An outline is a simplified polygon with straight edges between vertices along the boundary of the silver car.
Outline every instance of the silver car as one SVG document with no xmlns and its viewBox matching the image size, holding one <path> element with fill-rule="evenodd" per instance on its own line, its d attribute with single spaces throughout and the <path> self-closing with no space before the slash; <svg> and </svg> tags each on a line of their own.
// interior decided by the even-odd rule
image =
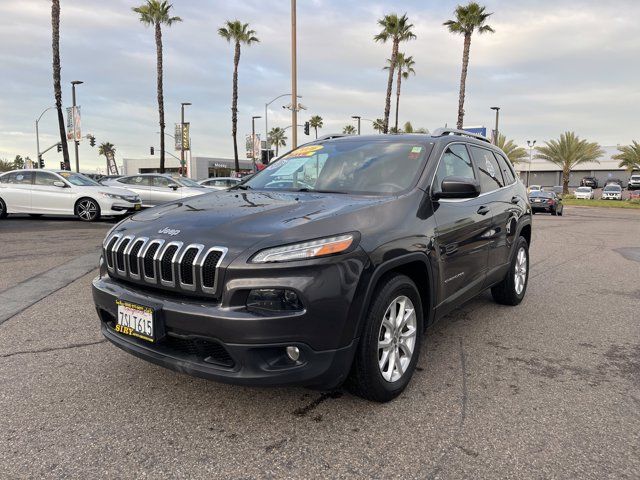
<svg viewBox="0 0 640 480">
<path fill-rule="evenodd" d="M 217 190 L 226 190 L 240 183 L 241 179 L 237 178 L 229 177 L 213 177 L 215 178 L 210 178 L 197 182 L 201 185 L 205 187 Z"/>
<path fill-rule="evenodd" d="M 207 193 L 210 191 L 193 180 L 182 177 L 173 177 L 163 174 L 138 174 L 105 181 L 102 183 L 109 186 L 125 188 L 139 195 L 141 199 L 143 207 L 150 207 L 162 204 L 167 202 Z"/>
</svg>

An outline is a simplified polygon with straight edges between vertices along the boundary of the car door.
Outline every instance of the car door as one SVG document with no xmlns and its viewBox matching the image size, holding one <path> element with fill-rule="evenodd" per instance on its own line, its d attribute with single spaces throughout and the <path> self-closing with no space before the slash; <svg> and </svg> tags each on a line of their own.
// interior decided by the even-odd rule
<svg viewBox="0 0 640 480">
<path fill-rule="evenodd" d="M 33 213 L 50 214 L 73 214 L 74 201 L 73 188 L 52 172 L 40 171 L 35 172 L 35 179 L 32 187 L 31 200 L 31 208 Z M 54 181 L 64 183 L 64 187 L 54 185 Z"/>
<path fill-rule="evenodd" d="M 153 206 L 154 204 L 150 202 L 149 181 L 149 176 L 135 175 L 134 176 L 124 177 L 118 179 L 113 183 L 108 186 L 117 186 L 136 193 L 140 198 L 143 206 Z"/>
<path fill-rule="evenodd" d="M 439 294 L 440 310 L 447 310 L 478 293 L 481 289 L 485 278 L 488 260 L 488 249 L 490 241 L 492 225 L 490 209 L 482 197 L 464 199 L 440 199 L 434 202 L 434 218 L 436 226 L 434 233 L 434 247 L 438 261 L 440 279 L 438 283 L 441 290 Z M 448 145 L 440 158 L 431 189 L 433 193 L 439 191 L 442 180 L 450 176 L 472 178 L 477 180 L 478 176 L 465 143 L 454 143 Z"/>
<path fill-rule="evenodd" d="M 179 185 L 175 182 L 173 182 L 171 178 L 159 175 L 150 176 L 150 181 L 149 200 L 152 205 L 157 205 L 182 198 L 182 194 L 179 187 L 177 188 L 171 188 L 170 185 Z"/>
<path fill-rule="evenodd" d="M 33 172 L 29 171 L 19 170 L 8 174 L 2 177 L 2 182 L 0 185 L 0 195 L 3 199 L 7 208 L 7 212 L 12 213 L 31 213 L 31 191 L 33 176 Z"/>
<path fill-rule="evenodd" d="M 493 284 L 502 278 L 510 262 L 510 254 L 521 208 L 526 203 L 525 199 L 518 196 L 515 190 L 515 176 L 506 163 L 506 160 L 489 149 L 471 144 L 470 148 L 479 176 L 481 188 L 481 196 L 491 210 L 492 228 L 490 238 L 486 286 Z"/>
</svg>

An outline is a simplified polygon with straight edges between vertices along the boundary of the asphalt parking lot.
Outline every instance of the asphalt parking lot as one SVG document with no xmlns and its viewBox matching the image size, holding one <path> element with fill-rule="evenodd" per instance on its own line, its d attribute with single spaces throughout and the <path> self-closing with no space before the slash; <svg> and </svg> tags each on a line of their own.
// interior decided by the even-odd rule
<svg viewBox="0 0 640 480">
<path fill-rule="evenodd" d="M 88 225 L 72 220 L 8 218 L 0 224 L 0 478 L 266 478 L 355 477 L 394 478 L 639 478 L 640 470 L 640 211 L 566 207 L 564 217 L 535 215 L 531 255 L 531 276 L 526 298 L 518 308 L 499 306 L 486 294 L 457 310 L 428 332 L 415 377 L 402 397 L 385 405 L 366 402 L 341 390 L 325 393 L 298 388 L 260 389 L 223 385 L 169 371 L 126 354 L 102 339 L 89 291 L 101 241 L 112 222 Z"/>
</svg>

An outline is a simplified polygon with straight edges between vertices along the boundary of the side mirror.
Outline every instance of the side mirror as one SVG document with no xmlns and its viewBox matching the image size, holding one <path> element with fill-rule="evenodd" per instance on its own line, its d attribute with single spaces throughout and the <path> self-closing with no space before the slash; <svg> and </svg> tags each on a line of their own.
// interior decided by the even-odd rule
<svg viewBox="0 0 640 480">
<path fill-rule="evenodd" d="M 170 188 L 174 190 L 174 191 L 178 189 L 179 187 L 179 185 L 174 183 L 170 183 L 168 186 L 168 188 Z"/>
<path fill-rule="evenodd" d="M 60 188 L 66 188 L 66 184 L 64 182 L 57 180 L 53 182 L 53 185 Z"/>
<path fill-rule="evenodd" d="M 435 193 L 436 200 L 442 198 L 447 199 L 453 199 L 476 198 L 480 193 L 480 183 L 474 179 L 466 177 L 450 176 L 444 178 L 441 184 L 441 190 Z"/>
</svg>

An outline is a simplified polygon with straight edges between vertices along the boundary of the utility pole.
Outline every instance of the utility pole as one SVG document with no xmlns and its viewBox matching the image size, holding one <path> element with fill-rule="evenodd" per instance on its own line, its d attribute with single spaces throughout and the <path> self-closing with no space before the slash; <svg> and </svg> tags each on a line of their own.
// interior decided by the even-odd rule
<svg viewBox="0 0 640 480">
<path fill-rule="evenodd" d="M 350 117 L 357 120 L 357 134 L 360 135 L 361 133 L 361 116 L 354 115 L 354 116 Z"/>
<path fill-rule="evenodd" d="M 490 106 L 491 110 L 495 110 L 496 114 L 495 119 L 495 125 L 493 143 L 495 145 L 497 145 L 498 141 L 499 129 L 498 131 L 499 115 L 500 107 L 491 107 Z"/>
<path fill-rule="evenodd" d="M 292 147 L 294 150 L 297 146 L 297 111 L 298 107 L 297 94 L 297 62 L 296 39 L 296 0 L 291 0 L 291 76 L 292 89 L 291 94 L 292 119 L 291 123 L 292 127 Z"/>
<path fill-rule="evenodd" d="M 528 169 L 526 187 L 529 188 L 532 158 L 532 151 L 536 143 L 536 140 L 530 141 L 532 140 L 527 140 L 527 144 L 529 148 L 530 152 L 530 155 Z"/>
<path fill-rule="evenodd" d="M 255 134 L 255 120 L 258 119 L 263 118 L 260 116 L 252 116 L 252 135 L 251 139 L 252 157 L 254 169 L 255 172 L 256 170 L 256 163 Z M 260 151 L 261 149 L 262 148 L 257 149 Z"/>
<path fill-rule="evenodd" d="M 73 137 L 75 156 L 76 172 L 80 173 L 79 172 L 79 142 L 76 138 L 76 124 L 75 120 L 76 108 L 76 94 L 75 89 L 76 85 L 82 84 L 84 81 L 71 81 L 72 89 L 72 107 L 73 133 Z"/>
<path fill-rule="evenodd" d="M 184 117 L 184 107 L 192 104 L 188 102 L 181 102 L 181 137 L 180 141 L 181 149 L 180 163 L 182 176 L 186 176 L 185 173 L 184 147 L 184 130 L 185 126 Z M 188 148 L 191 148 L 190 144 Z"/>
</svg>

